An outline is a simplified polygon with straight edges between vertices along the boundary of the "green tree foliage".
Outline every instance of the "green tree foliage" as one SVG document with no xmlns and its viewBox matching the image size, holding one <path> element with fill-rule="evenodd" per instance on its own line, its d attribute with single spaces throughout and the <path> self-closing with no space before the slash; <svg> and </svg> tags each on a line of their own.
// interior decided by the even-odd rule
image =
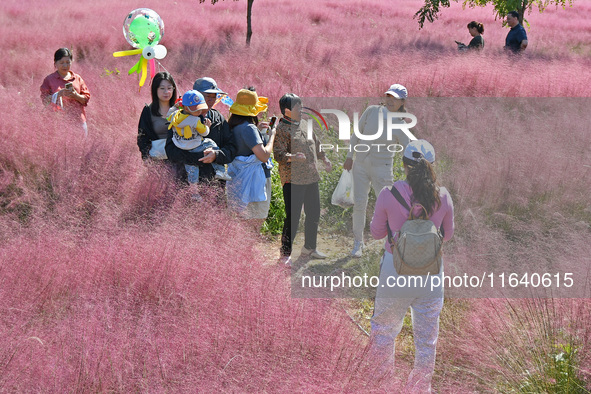
<svg viewBox="0 0 591 394">
<path fill-rule="evenodd" d="M 525 12 L 530 13 L 534 6 L 542 13 L 548 6 L 553 5 L 560 6 L 564 9 L 567 5 L 572 7 L 574 0 L 463 0 L 463 6 L 473 8 L 478 6 L 483 7 L 489 4 L 493 5 L 496 20 L 505 18 L 508 13 L 515 10 L 519 13 L 519 21 L 523 24 Z M 425 21 L 433 22 L 437 18 L 442 8 L 446 8 L 450 7 L 450 0 L 425 0 L 424 5 L 418 10 L 414 16 L 417 20 L 421 29 L 424 25 Z M 452 0 L 458 3 L 459 0 Z"/>
<path fill-rule="evenodd" d="M 247 0 L 247 26 L 246 45 L 250 45 L 251 38 L 252 34 L 252 28 L 251 21 L 252 7 L 254 0 Z M 220 0 L 211 0 L 211 3 L 214 4 L 218 2 Z M 207 0 L 199 0 L 200 3 L 203 3 Z M 239 0 L 235 0 L 233 1 L 237 1 Z"/>
</svg>

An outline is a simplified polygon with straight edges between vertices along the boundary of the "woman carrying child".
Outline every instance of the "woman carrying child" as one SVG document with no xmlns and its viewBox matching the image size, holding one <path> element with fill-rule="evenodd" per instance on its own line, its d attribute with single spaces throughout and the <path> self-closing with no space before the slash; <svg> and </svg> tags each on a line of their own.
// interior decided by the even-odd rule
<svg viewBox="0 0 591 394">
<path fill-rule="evenodd" d="M 235 156 L 236 148 L 234 140 L 228 123 L 224 117 L 217 109 L 213 108 L 217 100 L 217 96 L 226 93 L 219 89 L 216 82 L 213 78 L 205 77 L 196 80 L 192 88 L 202 94 L 208 107 L 207 113 L 203 114 L 205 118 L 211 120 L 208 137 L 216 143 L 219 149 L 215 150 L 211 149 L 206 149 L 202 152 L 193 152 L 184 150 L 177 147 L 172 140 L 172 130 L 165 146 L 167 156 L 171 161 L 185 165 L 199 166 L 199 182 L 206 182 L 211 186 L 217 188 L 219 196 L 219 200 L 221 204 L 225 205 L 225 195 L 226 181 L 222 179 L 215 179 L 215 171 L 211 163 L 223 165 L 232 162 Z"/>
</svg>

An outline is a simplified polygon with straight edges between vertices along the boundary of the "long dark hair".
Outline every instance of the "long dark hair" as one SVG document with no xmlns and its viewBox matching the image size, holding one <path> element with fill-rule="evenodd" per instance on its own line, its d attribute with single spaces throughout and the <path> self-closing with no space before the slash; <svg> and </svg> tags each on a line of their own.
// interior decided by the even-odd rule
<svg viewBox="0 0 591 394">
<path fill-rule="evenodd" d="M 441 203 L 439 189 L 439 185 L 436 178 L 436 175 L 431 164 L 424 157 L 417 160 L 413 160 L 403 157 L 403 164 L 407 167 L 408 173 L 406 179 L 413 192 L 413 203 L 419 203 L 425 208 L 429 216 L 438 209 Z"/>
<path fill-rule="evenodd" d="M 230 128 L 231 129 L 245 122 L 258 126 L 258 117 L 256 116 L 246 116 L 234 114 L 231 114 L 228 120 L 228 124 Z"/>
<path fill-rule="evenodd" d="M 151 92 L 152 102 L 150 106 L 152 115 L 157 116 L 162 116 L 167 114 L 160 114 L 160 108 L 158 96 L 157 92 L 161 82 L 165 80 L 171 83 L 173 87 L 173 93 L 171 98 L 169 101 L 169 106 L 172 107 L 177 99 L 177 88 L 173 78 L 171 74 L 167 72 L 158 72 L 154 77 L 152 81 L 151 88 Z"/>
</svg>

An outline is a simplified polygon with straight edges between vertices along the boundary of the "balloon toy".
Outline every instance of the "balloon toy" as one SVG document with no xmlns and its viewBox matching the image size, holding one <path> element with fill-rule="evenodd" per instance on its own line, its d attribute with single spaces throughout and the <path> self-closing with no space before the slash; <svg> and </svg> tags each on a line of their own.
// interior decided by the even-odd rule
<svg viewBox="0 0 591 394">
<path fill-rule="evenodd" d="M 159 44 L 164 34 L 164 23 L 158 14 L 153 10 L 146 8 L 139 8 L 134 10 L 125 18 L 123 26 L 123 33 L 128 43 L 136 49 L 131 50 L 121 51 L 112 53 L 114 57 L 120 57 L 141 54 L 141 59 L 134 66 L 130 68 L 128 74 L 136 73 L 141 74 L 139 83 L 140 89 L 144 85 L 147 75 L 147 66 L 150 65 L 150 74 L 153 79 L 155 72 L 155 59 L 162 59 L 167 55 L 167 50 L 164 46 Z"/>
</svg>

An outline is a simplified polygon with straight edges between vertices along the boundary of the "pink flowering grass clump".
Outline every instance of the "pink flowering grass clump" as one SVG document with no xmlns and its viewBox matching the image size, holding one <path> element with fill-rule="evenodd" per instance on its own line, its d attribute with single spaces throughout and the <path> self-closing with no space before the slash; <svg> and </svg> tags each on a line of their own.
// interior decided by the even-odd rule
<svg viewBox="0 0 591 394">
<path fill-rule="evenodd" d="M 445 251 L 454 263 L 449 267 L 450 273 L 467 272 L 480 277 L 484 274 L 518 273 L 520 278 L 524 273 L 553 275 L 560 274 L 562 279 L 551 286 L 555 297 L 588 298 L 591 287 L 588 279 L 591 268 L 588 257 L 591 252 L 587 240 L 590 227 L 590 210 L 587 197 L 591 192 L 588 178 L 590 169 L 587 164 L 591 158 L 585 146 L 589 146 L 587 99 L 563 98 L 533 98 L 527 99 L 489 98 L 443 99 L 416 101 L 412 110 L 424 122 L 418 133 L 436 146 L 441 184 L 450 189 L 454 200 L 457 230 L 453 241 Z M 548 296 L 548 289 L 519 286 L 520 290 L 499 287 L 499 281 L 491 293 L 484 293 L 480 290 L 451 289 L 459 296 L 498 297 L 529 297 L 533 294 Z M 576 280 L 572 288 L 564 288 L 563 273 L 568 273 Z"/>
<path fill-rule="evenodd" d="M 511 300 L 493 299 L 469 301 L 470 310 L 454 329 L 441 333 L 443 351 L 455 354 L 457 362 L 456 367 L 485 387 L 499 392 L 537 392 L 560 393 L 569 392 L 584 393 L 588 391 L 591 372 L 589 368 L 591 331 L 588 322 L 591 305 L 588 299 L 518 299 Z"/>
<path fill-rule="evenodd" d="M 290 387 L 305 391 L 313 386 L 340 390 L 369 380 L 359 372 L 365 370 L 363 342 L 346 316 L 329 302 L 290 300 L 285 273 L 275 266 L 264 267 L 250 239 L 241 227 L 210 215 L 189 214 L 181 218 L 170 216 L 161 226 L 137 226 L 78 234 L 48 226 L 10 237 L 1 249 L 2 263 L 0 302 L 3 312 L 0 329 L 2 339 L 0 385 L 4 390 L 64 391 L 135 391 L 190 390 L 196 387 L 208 391 L 260 390 L 281 391 L 281 387 Z"/>
</svg>

